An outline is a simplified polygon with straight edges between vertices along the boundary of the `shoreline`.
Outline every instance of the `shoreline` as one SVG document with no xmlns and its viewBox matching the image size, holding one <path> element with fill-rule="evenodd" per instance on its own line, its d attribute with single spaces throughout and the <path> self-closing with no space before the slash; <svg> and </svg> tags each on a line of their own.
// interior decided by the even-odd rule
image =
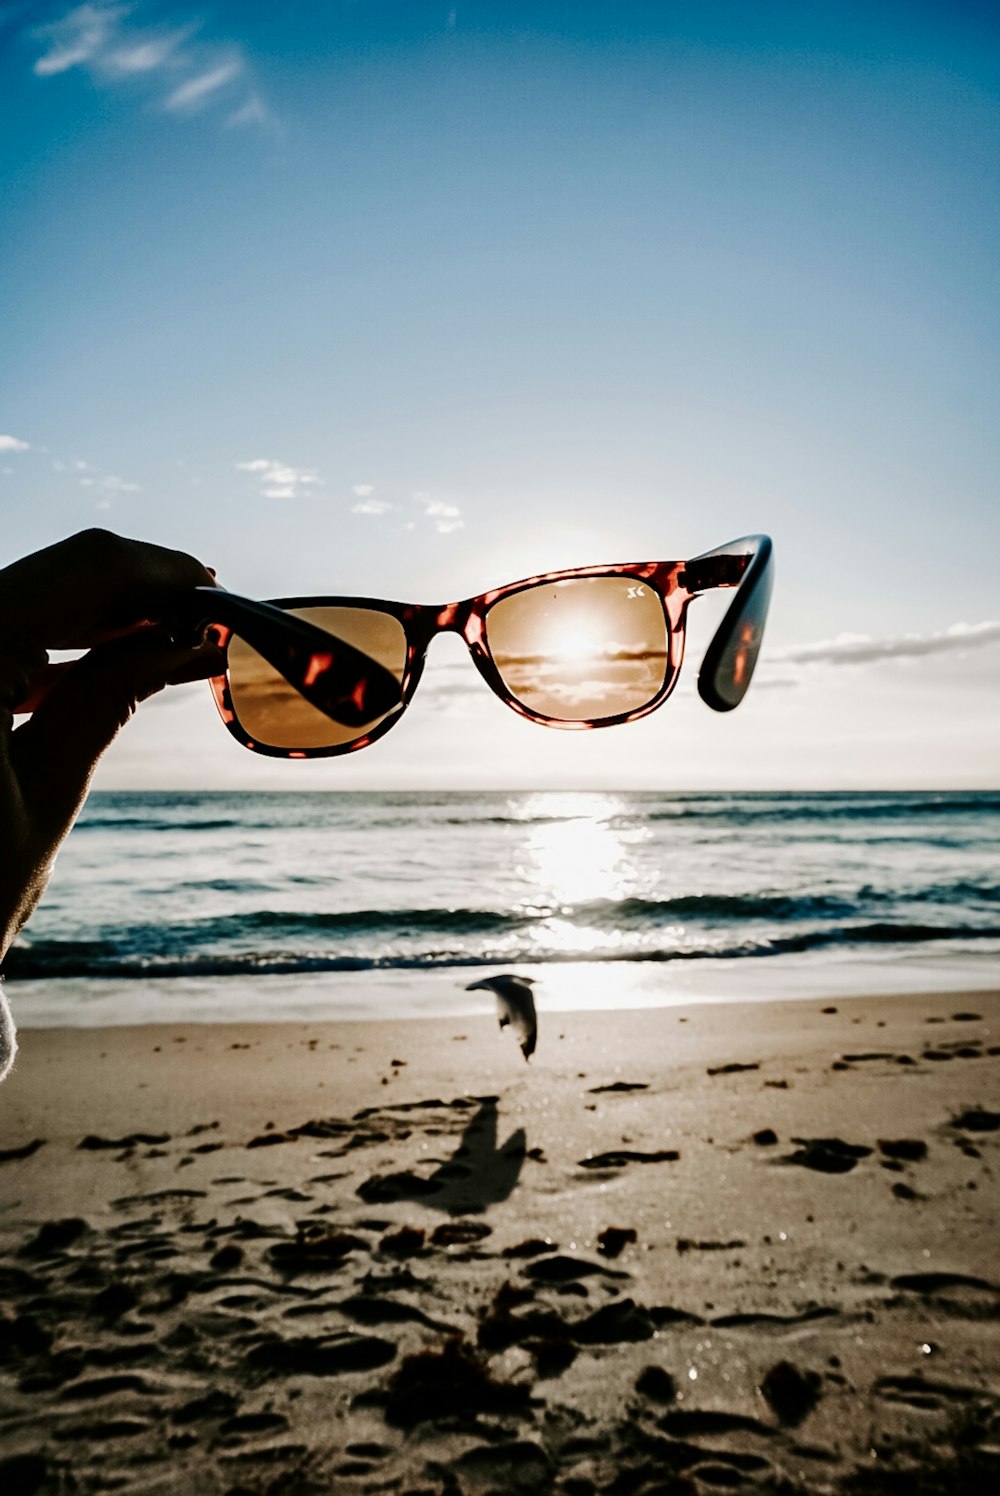
<svg viewBox="0 0 1000 1496">
<path fill-rule="evenodd" d="M 360 971 L 190 977 L 145 976 L 8 980 L 4 986 L 19 1028 L 114 1027 L 153 1023 L 404 1021 L 413 1018 L 448 1020 L 489 1011 L 489 1002 L 466 994 L 467 983 L 511 968 L 535 980 L 539 1011 L 617 1011 L 755 1002 L 848 1001 L 874 996 L 912 998 L 931 993 L 989 992 L 1000 988 L 1000 962 L 994 957 L 918 954 L 864 959 L 828 950 L 819 955 L 787 955 L 667 962 L 602 960 L 412 968 L 382 968 Z"/>
</svg>

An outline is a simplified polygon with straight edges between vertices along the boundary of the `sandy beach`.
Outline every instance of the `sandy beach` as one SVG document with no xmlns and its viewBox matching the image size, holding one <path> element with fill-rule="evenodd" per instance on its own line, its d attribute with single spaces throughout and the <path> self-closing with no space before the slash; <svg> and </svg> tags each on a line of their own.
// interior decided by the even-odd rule
<svg viewBox="0 0 1000 1496">
<path fill-rule="evenodd" d="M 381 1023 L 235 1025 L 22 1031 L 18 1067 L 0 1095 L 1 1489 L 8 1495 L 94 1491 L 215 1493 L 494 1492 L 981 1492 L 1000 1476 L 1000 1383 L 997 1154 L 1000 1143 L 1000 992 L 541 1015 L 539 1050 L 529 1066 L 490 1017 Z"/>
</svg>

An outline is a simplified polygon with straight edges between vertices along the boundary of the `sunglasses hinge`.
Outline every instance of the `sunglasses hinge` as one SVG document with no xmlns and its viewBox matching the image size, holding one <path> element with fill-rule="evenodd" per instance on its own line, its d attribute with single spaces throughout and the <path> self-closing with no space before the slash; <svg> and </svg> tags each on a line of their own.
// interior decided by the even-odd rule
<svg viewBox="0 0 1000 1496">
<path fill-rule="evenodd" d="M 721 555 L 708 557 L 687 563 L 677 577 L 678 585 L 691 594 L 699 593 L 721 587 L 737 587 L 750 561 L 749 555 Z"/>
</svg>

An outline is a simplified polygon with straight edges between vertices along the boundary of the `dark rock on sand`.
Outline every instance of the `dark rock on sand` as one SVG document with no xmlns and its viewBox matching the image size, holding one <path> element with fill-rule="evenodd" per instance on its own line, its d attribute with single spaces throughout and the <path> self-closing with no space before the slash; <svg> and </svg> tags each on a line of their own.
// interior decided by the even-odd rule
<svg viewBox="0 0 1000 1496">
<path fill-rule="evenodd" d="M 138 1132 L 116 1139 L 105 1138 L 94 1134 L 88 1134 L 76 1146 L 81 1150 L 126 1150 L 139 1146 L 158 1146 L 170 1141 L 170 1133 L 154 1134 Z"/>
<path fill-rule="evenodd" d="M 633 1228 L 608 1227 L 599 1233 L 597 1240 L 598 1251 L 604 1256 L 617 1259 L 626 1245 L 633 1244 L 637 1242 L 637 1231 Z"/>
<path fill-rule="evenodd" d="M 595 1155 L 591 1155 L 578 1161 L 580 1167 L 588 1169 L 606 1169 L 619 1168 L 629 1163 L 640 1163 L 675 1162 L 681 1157 L 677 1150 L 661 1150 L 646 1152 L 627 1149 L 617 1149 Z"/>
<path fill-rule="evenodd" d="M 500 1255 L 506 1259 L 529 1258 L 558 1252 L 558 1244 L 549 1239 L 531 1238 L 520 1243 L 503 1249 Z"/>
<path fill-rule="evenodd" d="M 424 1197 L 437 1193 L 443 1186 L 443 1182 L 426 1179 L 409 1171 L 403 1171 L 384 1175 L 375 1174 L 358 1186 L 356 1194 L 367 1203 L 383 1204 Z"/>
<path fill-rule="evenodd" d="M 639 1375 L 635 1384 L 636 1391 L 651 1401 L 664 1405 L 674 1402 L 677 1394 L 677 1387 L 673 1376 L 663 1367 L 656 1365 L 648 1365 Z"/>
<path fill-rule="evenodd" d="M 218 1271 L 229 1271 L 241 1265 L 244 1259 L 244 1253 L 242 1248 L 235 1244 L 229 1244 L 217 1250 L 210 1259 L 210 1267 Z"/>
<path fill-rule="evenodd" d="M 932 1294 L 951 1289 L 967 1289 L 1000 1295 L 1000 1287 L 978 1277 L 946 1271 L 929 1271 L 921 1273 L 899 1275 L 890 1279 L 890 1285 L 894 1288 L 912 1292 Z"/>
<path fill-rule="evenodd" d="M 25 1159 L 31 1156 L 45 1144 L 45 1139 L 37 1138 L 24 1145 L 7 1149 L 0 1149 L 0 1163 Z"/>
<path fill-rule="evenodd" d="M 407 1257 L 415 1255 L 424 1250 L 426 1241 L 426 1233 L 423 1229 L 404 1225 L 395 1231 L 386 1233 L 379 1243 L 379 1251 L 398 1257 Z"/>
<path fill-rule="evenodd" d="M 384 1417 L 391 1426 L 410 1428 L 422 1422 L 483 1414 L 512 1414 L 526 1411 L 531 1397 L 528 1388 L 497 1380 L 476 1352 L 458 1336 L 446 1341 L 442 1349 L 418 1352 L 406 1357 L 391 1380 L 385 1399 Z"/>
<path fill-rule="evenodd" d="M 849 1144 L 838 1138 L 818 1138 L 814 1139 L 792 1138 L 793 1142 L 799 1145 L 797 1151 L 782 1158 L 781 1163 L 798 1165 L 829 1174 L 839 1174 L 851 1171 L 860 1159 L 869 1156 L 873 1151 L 870 1147 Z"/>
<path fill-rule="evenodd" d="M 1000 1130 L 1000 1113 L 977 1107 L 968 1109 L 952 1119 L 950 1126 L 959 1129 L 974 1131 L 995 1131 Z"/>
<path fill-rule="evenodd" d="M 802 1372 L 791 1362 L 784 1360 L 777 1363 L 768 1370 L 761 1383 L 761 1392 L 782 1423 L 794 1426 L 802 1422 L 816 1404 L 821 1394 L 821 1379 L 815 1371 Z"/>
<path fill-rule="evenodd" d="M 676 1240 L 676 1250 L 680 1255 L 692 1250 L 701 1251 L 727 1251 L 745 1248 L 747 1244 L 744 1239 L 732 1239 L 724 1241 L 708 1240 L 699 1240 L 681 1237 Z"/>
<path fill-rule="evenodd" d="M 581 1344 L 615 1344 L 648 1340 L 653 1337 L 654 1327 L 650 1314 L 631 1299 L 626 1298 L 617 1300 L 603 1306 L 583 1320 L 574 1324 L 571 1328 L 572 1338 Z"/>
<path fill-rule="evenodd" d="M 531 1264 L 523 1270 L 526 1276 L 534 1282 L 553 1284 L 572 1282 L 587 1276 L 599 1275 L 615 1278 L 625 1278 L 627 1274 L 609 1269 L 600 1264 L 563 1255 L 545 1257 Z"/>
<path fill-rule="evenodd" d="M 589 1089 L 589 1094 L 595 1095 L 613 1093 L 626 1093 L 648 1090 L 648 1083 L 636 1083 L 624 1081 L 617 1081 L 612 1083 L 597 1086 Z"/>
<path fill-rule="evenodd" d="M 928 1151 L 926 1142 L 920 1139 L 912 1139 L 905 1138 L 892 1140 L 879 1139 L 877 1145 L 879 1153 L 890 1159 L 912 1162 L 920 1161 L 926 1157 Z"/>
<path fill-rule="evenodd" d="M 759 1130 L 752 1134 L 751 1141 L 758 1146 L 772 1146 L 778 1143 L 778 1137 L 775 1131 L 771 1128 L 767 1127 Z"/>
<path fill-rule="evenodd" d="M 36 1236 L 21 1249 L 20 1255 L 25 1256 L 45 1257 L 55 1255 L 62 1252 L 77 1241 L 90 1230 L 88 1223 L 80 1217 L 48 1221 L 40 1229 Z"/>
<path fill-rule="evenodd" d="M 460 1219 L 445 1222 L 436 1227 L 430 1237 L 430 1245 L 446 1248 L 459 1245 L 469 1245 L 484 1239 L 492 1233 L 492 1228 L 484 1222 Z"/>
</svg>

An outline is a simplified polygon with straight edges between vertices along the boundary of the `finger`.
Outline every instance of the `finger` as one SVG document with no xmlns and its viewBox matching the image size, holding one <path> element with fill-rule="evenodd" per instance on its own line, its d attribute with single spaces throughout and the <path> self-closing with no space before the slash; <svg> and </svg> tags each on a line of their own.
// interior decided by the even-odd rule
<svg viewBox="0 0 1000 1496">
<path fill-rule="evenodd" d="M 162 617 L 170 598 L 178 591 L 198 586 L 215 586 L 214 577 L 201 563 L 188 554 L 94 529 L 73 536 L 0 570 L 0 638 L 24 639 L 53 648 L 87 647 L 107 632 Z"/>
<path fill-rule="evenodd" d="M 52 827 L 71 821 L 84 797 L 96 763 L 141 702 L 168 684 L 208 677 L 223 668 L 219 651 L 213 646 L 178 648 L 167 643 L 162 633 L 149 631 L 96 647 L 67 671 L 43 700 L 32 718 L 12 734 L 10 753 L 26 802 Z"/>
<path fill-rule="evenodd" d="M 0 640 L 0 703 L 12 710 L 22 710 L 19 703 L 34 692 L 48 665 L 48 656 L 44 649 L 28 645 L 16 645 L 12 642 Z"/>
<path fill-rule="evenodd" d="M 12 709 L 16 715 L 31 714 L 37 710 L 42 701 L 55 685 L 72 667 L 73 662 L 66 661 L 48 664 L 31 672 L 27 678 L 26 687 L 21 693 L 14 695 Z"/>
</svg>

